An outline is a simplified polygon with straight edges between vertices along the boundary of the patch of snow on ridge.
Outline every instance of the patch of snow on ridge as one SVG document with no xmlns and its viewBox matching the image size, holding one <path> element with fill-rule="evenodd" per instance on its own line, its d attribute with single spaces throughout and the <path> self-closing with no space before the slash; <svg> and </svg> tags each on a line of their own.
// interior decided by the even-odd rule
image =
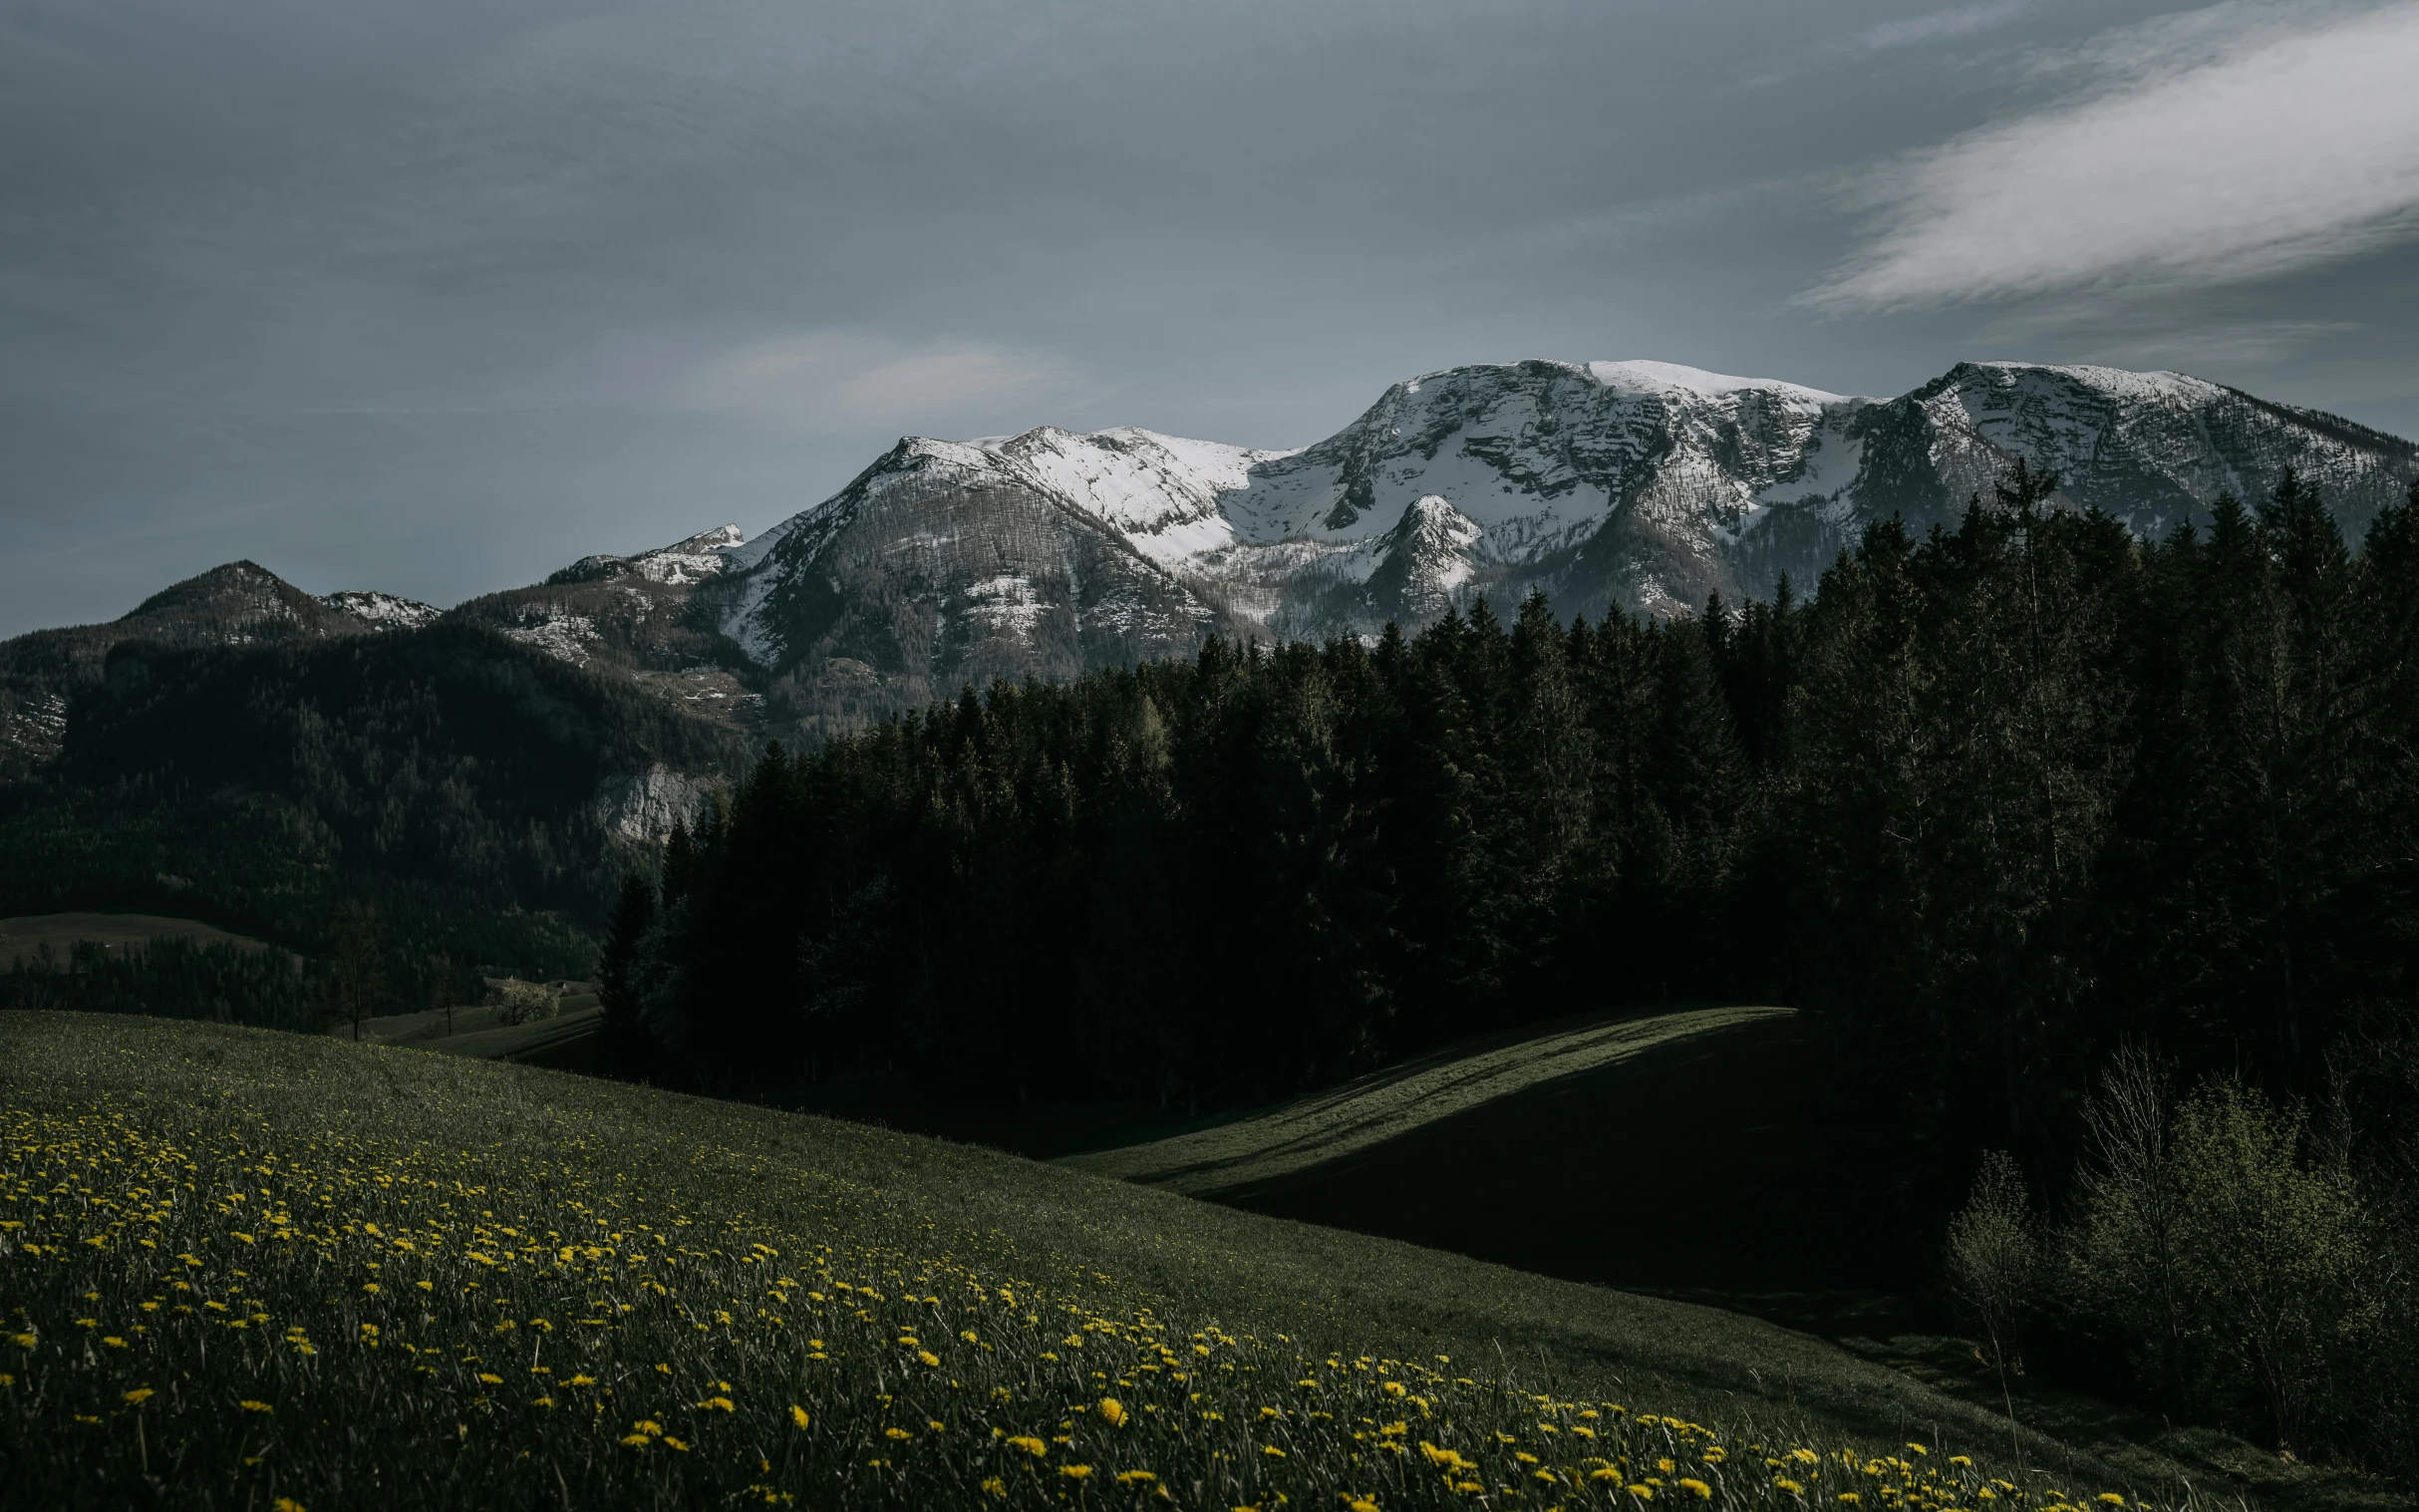
<svg viewBox="0 0 2419 1512">
<path fill-rule="evenodd" d="M 2092 365 L 2053 365 L 2003 361 L 1983 361 L 1965 365 L 2020 380 L 2032 375 L 2054 375 L 2073 381 L 2114 400 L 2142 402 L 2168 401 L 2198 404 L 2221 399 L 2226 392 L 2220 385 L 2169 370 L 2135 371 Z"/>
<path fill-rule="evenodd" d="M 966 590 L 965 617 L 992 630 L 1011 632 L 1029 641 L 1046 607 L 1028 579 L 1021 575 L 1003 574 L 969 586 Z"/>
<path fill-rule="evenodd" d="M 1787 398 L 1820 405 L 1842 402 L 1845 397 L 1781 381 L 1737 377 L 1652 360 L 1595 361 L 1585 365 L 1585 371 L 1605 388 L 1656 393 L 1679 392 L 1701 397 L 1721 397 L 1749 391 L 1781 394 Z"/>
<path fill-rule="evenodd" d="M 443 611 L 432 605 L 375 590 L 345 590 L 323 596 L 321 602 L 330 608 L 357 618 L 380 630 L 413 629 L 433 622 L 443 616 Z"/>
</svg>

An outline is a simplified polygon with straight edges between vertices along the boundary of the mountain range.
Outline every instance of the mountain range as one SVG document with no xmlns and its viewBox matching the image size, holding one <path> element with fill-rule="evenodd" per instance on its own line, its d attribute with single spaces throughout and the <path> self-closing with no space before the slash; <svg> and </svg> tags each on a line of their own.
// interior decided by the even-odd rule
<svg viewBox="0 0 2419 1512">
<path fill-rule="evenodd" d="M 729 524 L 635 556 L 588 554 L 539 583 L 442 609 L 377 592 L 308 594 L 243 561 L 168 588 L 115 623 L 34 633 L 0 644 L 0 782 L 38 770 L 61 751 L 73 698 L 100 684 L 110 647 L 126 642 L 222 647 L 307 642 L 454 624 L 642 691 L 748 737 L 813 741 L 997 678 L 1064 678 L 1095 667 L 1192 652 L 1211 635 L 1272 640 L 1371 634 L 1390 620 L 1412 628 L 1483 595 L 1502 605 L 1542 591 L 1560 613 L 1687 614 L 1708 597 L 1768 596 L 1785 575 L 1805 591 L 1871 521 L 1900 515 L 1919 531 L 1950 520 L 2019 459 L 2058 473 L 2062 503 L 2106 510 L 2147 536 L 2203 519 L 2220 495 L 2259 498 L 2289 468 L 2316 484 L 2351 534 L 2419 478 L 2419 446 L 2345 421 L 2175 373 L 1970 361 L 1898 398 L 1859 398 L 1650 361 L 1459 366 L 1398 383 L 1335 436 L 1296 451 L 1257 450 L 1124 428 L 1081 434 L 1051 428 L 965 442 L 906 437 L 837 492 L 752 538 Z"/>
</svg>

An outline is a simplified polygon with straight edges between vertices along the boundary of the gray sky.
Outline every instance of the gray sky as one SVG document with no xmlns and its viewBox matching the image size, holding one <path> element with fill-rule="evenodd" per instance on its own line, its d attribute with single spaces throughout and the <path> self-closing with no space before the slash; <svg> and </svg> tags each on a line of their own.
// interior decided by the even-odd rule
<svg viewBox="0 0 2419 1512">
<path fill-rule="evenodd" d="M 1335 431 L 1398 378 L 1468 360 L 1653 358 L 1854 393 L 1900 393 L 1966 357 L 2170 367 L 2419 436 L 2419 0 L 2166 7 L 2115 0 L 1989 0 L 1944 7 L 1876 0 L 5 0 L 0 41 L 0 633 L 115 616 L 170 580 L 245 555 L 315 591 L 374 586 L 442 603 L 531 580 L 587 552 L 649 547 L 730 519 L 756 531 L 831 492 L 897 437 L 1128 425 L 1255 446 L 1300 446 Z"/>
</svg>

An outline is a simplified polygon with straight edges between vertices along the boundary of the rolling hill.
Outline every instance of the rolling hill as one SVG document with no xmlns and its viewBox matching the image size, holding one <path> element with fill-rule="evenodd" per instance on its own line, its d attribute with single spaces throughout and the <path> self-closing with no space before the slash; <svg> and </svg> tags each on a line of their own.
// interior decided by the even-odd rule
<svg viewBox="0 0 2419 1512">
<path fill-rule="evenodd" d="M 29 1013 L 0 1016 L 1 1271 L 14 1313 L 0 1382 L 0 1458 L 16 1491 L 45 1505 L 158 1504 L 435 1505 L 959 1504 L 1163 1499 L 1185 1506 L 1364 1503 L 1390 1509 L 1544 1491 L 1574 1507 L 1696 1494 L 1723 1508 L 1821 1505 L 1852 1485 L 1970 1496 L 1986 1473 L 2009 1474 L 2010 1425 L 1985 1406 L 1790 1331 L 1713 1310 L 1538 1277 L 1456 1255 L 1247 1213 L 986 1150 L 518 1066 L 220 1026 Z M 2107 1431 L 2089 1444 L 2022 1433 L 2024 1502 L 2072 1510 L 2090 1490 L 2116 1484 L 2162 1505 L 2191 1500 L 2184 1466 Z M 1435 1192 L 1472 1227 L 1508 1220 L 1492 1192 Z"/>
<path fill-rule="evenodd" d="M 1776 1007 L 1716 1007 L 1594 1015 L 1453 1046 L 1268 1111 L 1149 1142 L 1066 1157 L 1071 1167 L 1204 1197 L 1236 1207 L 1439 1247 L 1570 1280 L 1723 1293 L 1767 1293 L 1905 1282 L 1909 1276 L 1874 1270 L 1870 1247 L 1849 1243 L 1857 1193 L 1816 1120 L 1809 1095 L 1824 1049 L 1798 1013 Z M 1521 1221 L 1472 1227 L 1433 1192 L 1482 1190 Z M 1756 1201 L 1707 1203 L 1699 1197 L 1712 1170 L 1745 1177 L 1758 1189 Z M 1620 1201 L 1571 1198 L 1606 1183 L 1608 1170 L 1620 1170 Z M 1687 1213 L 1683 1221 L 1643 1218 L 1648 1213 Z M 1772 1244 L 1773 1232 L 1789 1232 L 1798 1242 Z"/>
</svg>

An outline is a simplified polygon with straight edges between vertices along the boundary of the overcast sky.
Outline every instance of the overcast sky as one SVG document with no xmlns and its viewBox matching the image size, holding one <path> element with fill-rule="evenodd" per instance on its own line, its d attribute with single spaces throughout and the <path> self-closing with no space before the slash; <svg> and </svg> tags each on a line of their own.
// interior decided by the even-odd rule
<svg viewBox="0 0 2419 1512">
<path fill-rule="evenodd" d="M 1969 357 L 2173 368 L 2419 437 L 2419 2 L 2166 7 L 2115 0 L 1986 0 L 1945 8 L 1880 0 L 0 0 L 0 632 L 113 617 L 177 577 L 246 556 L 314 591 L 374 586 L 449 605 L 601 550 L 634 551 L 733 519 L 753 533 L 825 496 L 906 432 L 953 437 L 1126 424 L 1253 446 L 1300 446 L 1341 428 L 1394 380 L 1465 361 L 1650 358 L 1863 394 L 1898 394 Z"/>
</svg>

